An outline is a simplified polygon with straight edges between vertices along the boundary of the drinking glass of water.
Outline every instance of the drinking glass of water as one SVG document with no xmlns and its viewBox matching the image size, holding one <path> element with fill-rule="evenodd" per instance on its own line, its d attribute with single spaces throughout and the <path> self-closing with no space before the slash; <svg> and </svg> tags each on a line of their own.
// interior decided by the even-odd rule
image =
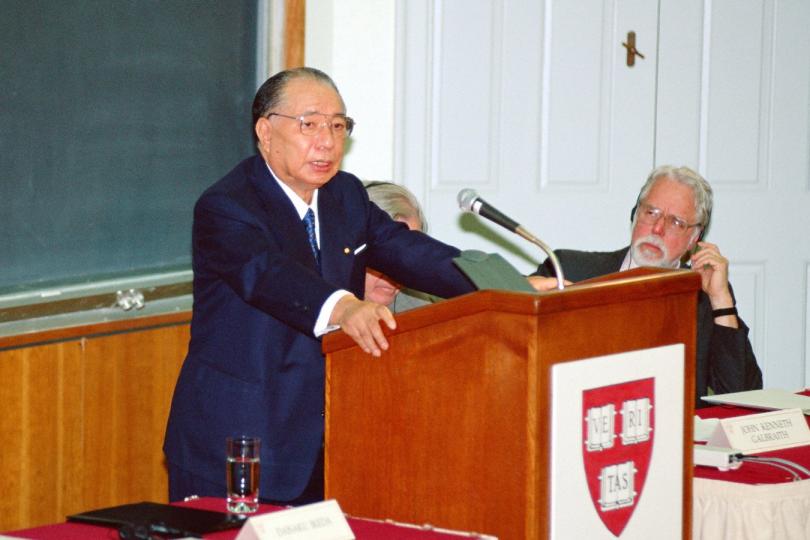
<svg viewBox="0 0 810 540">
<path fill-rule="evenodd" d="M 254 512 L 258 510 L 260 468 L 260 439 L 256 437 L 241 436 L 226 438 L 226 457 L 227 511 L 235 513 L 244 514 Z"/>
</svg>

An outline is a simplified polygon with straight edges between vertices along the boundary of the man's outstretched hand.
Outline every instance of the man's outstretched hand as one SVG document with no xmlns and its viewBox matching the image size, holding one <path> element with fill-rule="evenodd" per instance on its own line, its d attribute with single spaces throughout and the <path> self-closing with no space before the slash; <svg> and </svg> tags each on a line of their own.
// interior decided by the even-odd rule
<svg viewBox="0 0 810 540">
<path fill-rule="evenodd" d="M 372 302 L 360 300 L 353 295 L 349 294 L 340 299 L 333 310 L 330 320 L 330 324 L 339 325 L 343 331 L 353 339 L 363 351 L 377 357 L 381 356 L 383 350 L 387 350 L 389 346 L 381 328 L 380 321 L 386 324 L 392 330 L 396 328 L 396 322 L 392 313 L 386 306 Z"/>
</svg>

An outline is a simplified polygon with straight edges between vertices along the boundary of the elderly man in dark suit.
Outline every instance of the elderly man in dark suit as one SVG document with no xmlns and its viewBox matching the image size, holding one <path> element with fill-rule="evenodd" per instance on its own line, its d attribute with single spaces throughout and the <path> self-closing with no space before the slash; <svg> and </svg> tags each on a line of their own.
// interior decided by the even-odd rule
<svg viewBox="0 0 810 540">
<path fill-rule="evenodd" d="M 703 404 L 698 398 L 707 394 L 710 387 L 716 394 L 762 388 L 762 377 L 748 338 L 748 328 L 736 312 L 733 290 L 728 280 L 728 261 L 714 244 L 702 240 L 710 221 L 713 199 L 712 189 L 706 180 L 688 167 L 661 166 L 653 170 L 641 190 L 631 216 L 632 224 L 631 245 L 614 252 L 591 252 L 568 250 L 555 250 L 565 277 L 574 282 L 606 274 L 643 266 L 679 268 L 689 264 L 702 277 L 698 303 L 695 378 L 697 407 Z M 536 276 L 555 276 L 554 269 L 549 259 L 537 269 Z M 530 278 L 537 289 L 549 289 L 557 283 L 544 278 Z"/>
<path fill-rule="evenodd" d="M 319 336 L 339 326 L 366 352 L 379 357 L 388 346 L 380 324 L 394 328 L 396 323 L 388 307 L 362 300 L 366 266 L 371 266 L 409 286 L 443 296 L 457 296 L 475 289 L 451 262 L 459 251 L 395 221 L 369 201 L 363 185 L 354 175 L 339 171 L 345 144 L 354 124 L 333 81 L 324 73 L 309 67 L 277 73 L 261 86 L 253 103 L 253 119 L 259 154 L 245 160 L 202 194 L 195 207 L 193 233 L 194 304 L 189 349 L 175 389 L 164 445 L 169 470 L 170 500 L 177 500 L 189 495 L 225 496 L 224 450 L 226 437 L 243 434 L 262 438 L 260 495 L 263 500 L 301 504 L 323 499 L 323 437 L 324 363 Z"/>
</svg>

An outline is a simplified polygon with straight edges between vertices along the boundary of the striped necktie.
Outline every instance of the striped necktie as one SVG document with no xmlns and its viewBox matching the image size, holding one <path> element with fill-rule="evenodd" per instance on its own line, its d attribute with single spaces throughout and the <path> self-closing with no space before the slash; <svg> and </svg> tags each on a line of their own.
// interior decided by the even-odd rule
<svg viewBox="0 0 810 540">
<path fill-rule="evenodd" d="M 321 271 L 320 252 L 318 246 L 315 227 L 315 218 L 313 210 L 309 208 L 304 216 L 303 221 L 307 231 L 307 234 L 311 249 L 319 272 Z"/>
</svg>

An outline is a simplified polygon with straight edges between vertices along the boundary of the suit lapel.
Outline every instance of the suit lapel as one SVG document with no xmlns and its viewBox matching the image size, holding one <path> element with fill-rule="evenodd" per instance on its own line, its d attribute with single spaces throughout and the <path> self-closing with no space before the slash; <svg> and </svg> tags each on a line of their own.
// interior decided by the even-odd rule
<svg viewBox="0 0 810 540">
<path fill-rule="evenodd" d="M 284 252 L 289 254 L 293 258 L 317 272 L 317 267 L 310 248 L 305 226 L 299 217 L 295 207 L 270 173 L 261 156 L 256 156 L 250 181 L 258 196 L 265 210 L 264 218 L 269 229 Z"/>
<path fill-rule="evenodd" d="M 346 287 L 350 282 L 351 271 L 354 258 L 352 241 L 351 228 L 344 211 L 342 207 L 329 190 L 321 189 L 318 194 L 318 211 L 320 226 L 321 267 L 324 278 L 337 286 Z"/>
<path fill-rule="evenodd" d="M 612 253 L 611 254 L 610 261 L 609 265 L 611 269 L 604 273 L 609 273 L 621 271 L 624 260 L 629 250 L 629 246 Z"/>
</svg>

